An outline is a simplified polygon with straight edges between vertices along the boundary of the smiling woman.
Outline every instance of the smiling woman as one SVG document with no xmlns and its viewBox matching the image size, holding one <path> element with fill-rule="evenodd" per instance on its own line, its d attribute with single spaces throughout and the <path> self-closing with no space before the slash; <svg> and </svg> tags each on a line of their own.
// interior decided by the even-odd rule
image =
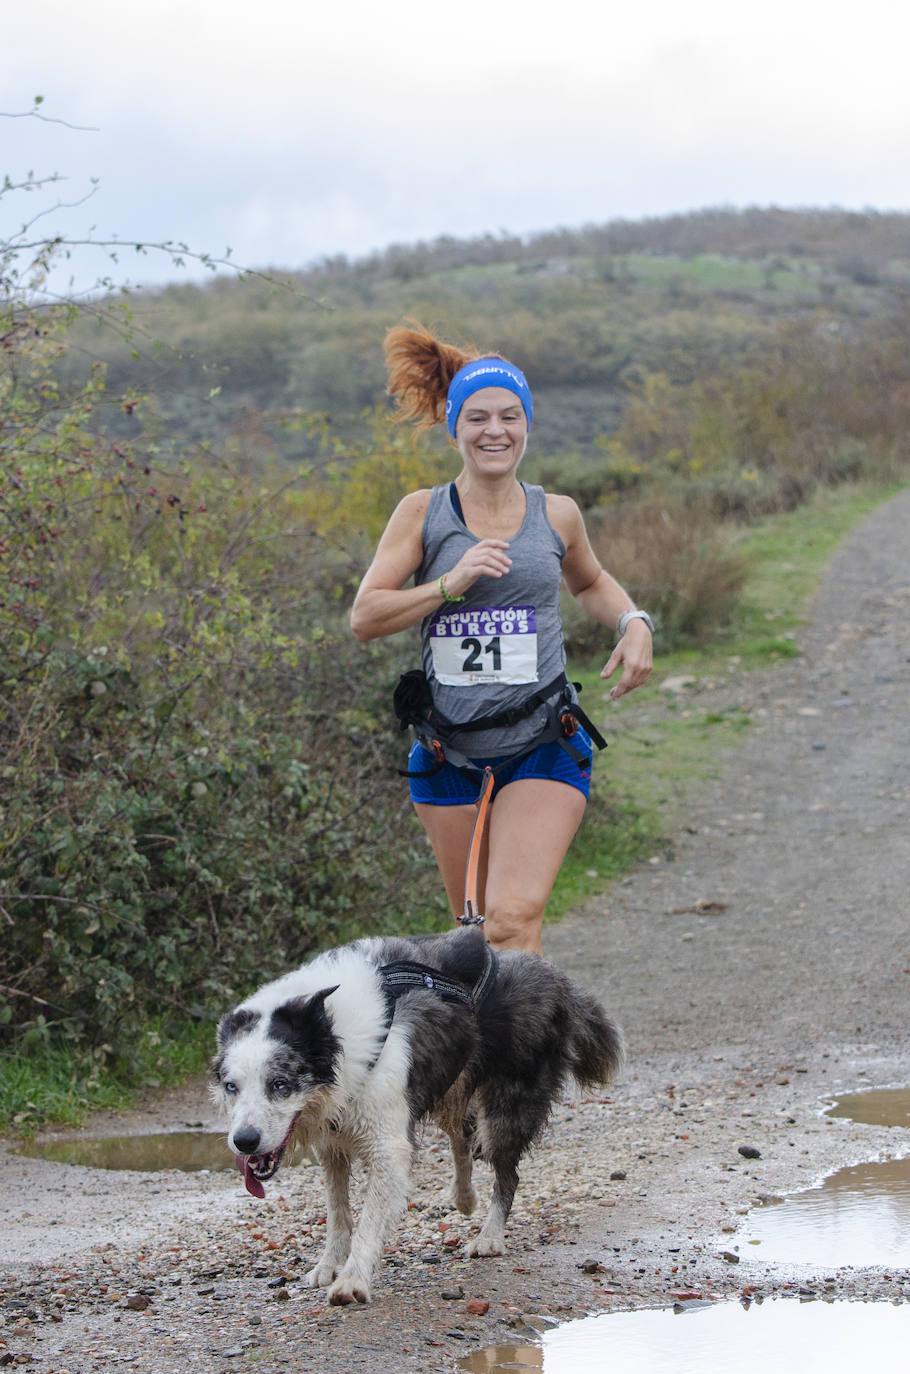
<svg viewBox="0 0 910 1374">
<path fill-rule="evenodd" d="M 455 917 L 463 915 L 463 886 L 477 800 L 486 769 L 493 771 L 493 804 L 480 858 L 477 898 L 491 945 L 542 952 L 542 917 L 553 883 L 586 808 L 594 743 L 604 743 L 579 706 L 575 687 L 568 682 L 559 603 L 562 582 L 591 617 L 619 635 L 601 676 L 622 672 L 610 695 L 617 699 L 645 681 L 652 665 L 651 622 L 595 558 L 576 502 L 518 480 L 533 415 L 531 391 L 522 371 L 497 354 L 469 353 L 438 341 L 426 328 L 391 329 L 385 344 L 390 386 L 402 416 L 424 429 L 444 421 L 463 465 L 454 482 L 408 494 L 393 512 L 353 603 L 350 625 L 361 642 L 420 626 L 423 667 L 404 677 L 395 701 L 400 720 L 414 726 L 416 737 L 409 756 L 410 795 L 433 849 Z"/>
</svg>

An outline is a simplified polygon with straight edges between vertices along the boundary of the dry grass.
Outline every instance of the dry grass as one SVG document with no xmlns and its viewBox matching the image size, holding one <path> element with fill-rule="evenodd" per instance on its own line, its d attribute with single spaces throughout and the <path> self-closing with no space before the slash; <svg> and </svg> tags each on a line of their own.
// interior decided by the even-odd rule
<svg viewBox="0 0 910 1374">
<path fill-rule="evenodd" d="M 620 581 L 637 603 L 647 609 L 656 622 L 661 650 L 707 643 L 730 622 L 747 576 L 747 563 L 733 548 L 734 531 L 722 528 L 707 512 L 667 503 L 618 504 L 588 520 L 592 546 L 605 567 Z M 603 641 L 603 631 L 570 605 L 566 609 L 566 625 L 569 653 L 580 657 L 599 650 Z"/>
</svg>

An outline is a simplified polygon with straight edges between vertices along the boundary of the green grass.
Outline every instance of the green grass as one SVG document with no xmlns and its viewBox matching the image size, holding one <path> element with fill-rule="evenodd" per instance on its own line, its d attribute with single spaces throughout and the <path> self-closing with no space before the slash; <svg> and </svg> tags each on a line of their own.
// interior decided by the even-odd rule
<svg viewBox="0 0 910 1374">
<path fill-rule="evenodd" d="M 750 577 L 741 602 L 736 633 L 748 651 L 771 627 L 776 635 L 794 633 L 804 622 L 816 589 L 829 560 L 843 537 L 861 518 L 899 489 L 860 484 L 820 492 L 813 502 L 794 511 L 762 521 L 743 535 L 737 546 L 750 562 Z"/>
<path fill-rule="evenodd" d="M 610 882 L 663 846 L 659 827 L 648 809 L 640 807 L 635 800 L 619 801 L 609 797 L 609 785 L 598 787 L 595 781 L 584 821 L 558 877 L 547 907 L 547 919 L 558 919 L 571 909 L 602 892 Z"/>
<path fill-rule="evenodd" d="M 24 1136 L 32 1135 L 41 1124 L 51 1121 L 63 1125 L 79 1125 L 91 1110 L 125 1110 L 134 1103 L 137 1090 L 165 1087 L 181 1082 L 204 1067 L 212 1054 L 213 1032 L 211 1025 L 164 1020 L 148 1026 L 142 1040 L 132 1047 L 129 1062 L 118 1062 L 100 1051 L 95 1056 L 75 1055 L 67 1039 L 50 1036 L 25 1048 L 0 1053 L 0 1130 Z"/>
<path fill-rule="evenodd" d="M 655 286 L 677 281 L 711 290 L 730 290 L 752 293 L 767 291 L 770 280 L 775 291 L 803 293 L 817 287 L 817 278 L 799 272 L 796 266 L 781 258 L 781 268 L 775 268 L 766 263 L 714 254 L 701 254 L 688 258 L 627 254 L 619 258 L 634 279 L 641 284 Z"/>
</svg>

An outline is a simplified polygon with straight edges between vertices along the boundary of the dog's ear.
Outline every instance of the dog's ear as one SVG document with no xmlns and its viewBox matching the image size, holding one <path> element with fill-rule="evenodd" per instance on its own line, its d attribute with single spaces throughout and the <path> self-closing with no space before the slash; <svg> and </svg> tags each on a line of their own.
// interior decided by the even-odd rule
<svg viewBox="0 0 910 1374">
<path fill-rule="evenodd" d="M 326 1000 L 340 985 L 334 985 L 307 996 L 293 998 L 273 1011 L 269 1027 L 269 1036 L 284 1042 L 300 1053 L 304 1053 L 308 1061 L 319 1069 L 319 1076 L 330 1077 L 339 1043 L 333 1032 L 331 1017 L 325 1007 Z"/>
<path fill-rule="evenodd" d="M 337 991 L 340 985 L 337 984 L 321 990 L 311 996 L 309 1000 L 311 1007 L 320 1009 L 324 1011 L 324 1004 L 327 998 Z"/>
<path fill-rule="evenodd" d="M 231 1040 L 238 1035 L 250 1031 L 261 1020 L 261 1013 L 248 1008 L 235 1010 L 226 1014 L 220 1019 L 217 1029 L 217 1046 L 222 1049 Z"/>
<path fill-rule="evenodd" d="M 301 1027 L 321 1023 L 330 1023 L 330 1018 L 325 1008 L 326 999 L 339 989 L 337 984 L 309 995 L 293 998 L 281 1005 L 272 1013 L 272 1031 L 273 1035 L 276 1018 L 283 1023 Z"/>
</svg>

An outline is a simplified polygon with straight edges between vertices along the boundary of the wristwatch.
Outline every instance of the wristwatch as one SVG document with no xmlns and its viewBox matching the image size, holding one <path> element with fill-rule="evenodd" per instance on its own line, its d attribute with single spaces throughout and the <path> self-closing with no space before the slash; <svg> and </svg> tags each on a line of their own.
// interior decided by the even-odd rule
<svg viewBox="0 0 910 1374">
<path fill-rule="evenodd" d="M 649 615 L 642 610 L 636 609 L 625 611 L 620 617 L 617 624 L 617 637 L 621 639 L 625 633 L 630 621 L 634 619 L 639 619 L 643 620 L 653 635 L 654 631 L 654 625 Z"/>
</svg>

